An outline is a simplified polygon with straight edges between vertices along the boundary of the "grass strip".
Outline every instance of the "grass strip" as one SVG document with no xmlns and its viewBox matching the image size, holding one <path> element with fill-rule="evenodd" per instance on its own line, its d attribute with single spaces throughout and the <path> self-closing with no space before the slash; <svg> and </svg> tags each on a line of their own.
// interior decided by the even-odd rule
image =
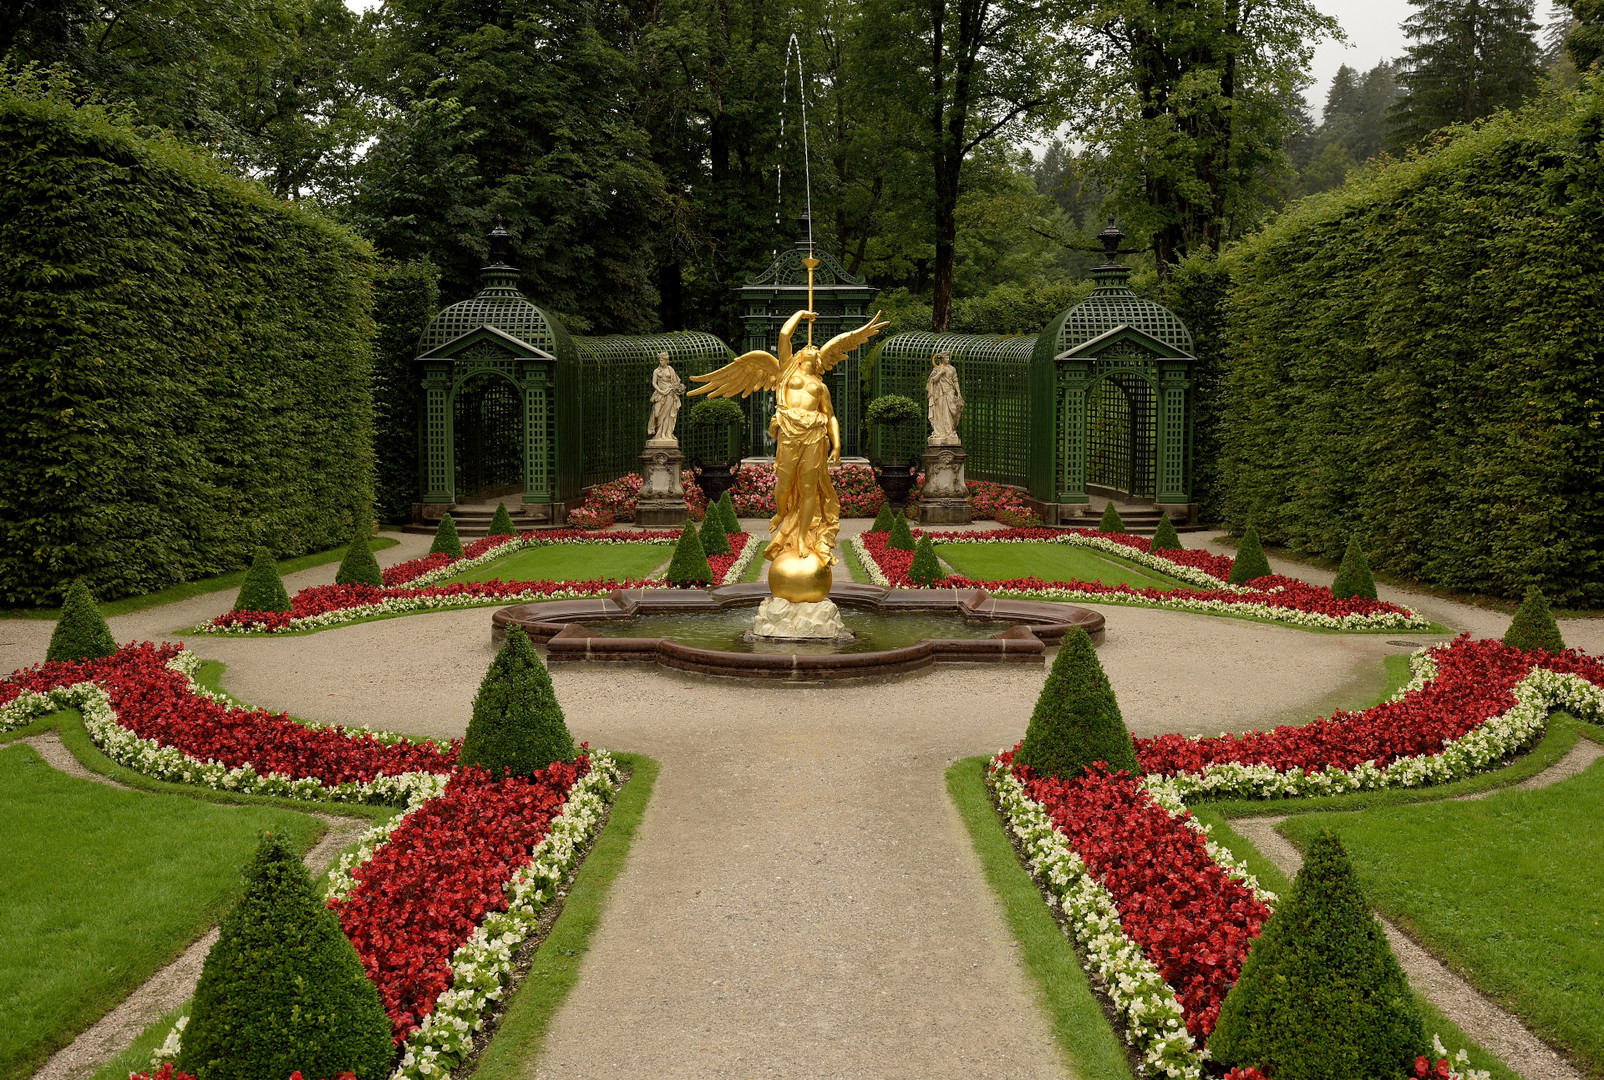
<svg viewBox="0 0 1604 1080">
<path fill-rule="evenodd" d="M 561 912 L 544 941 L 535 952 L 532 967 L 512 995 L 495 1035 L 480 1057 L 471 1076 L 485 1080 L 509 1080 L 529 1074 L 540 1055 L 551 1021 L 577 980 L 593 934 L 602 917 L 613 882 L 624 867 L 660 769 L 660 762 L 642 755 L 619 753 L 614 756 L 632 776 L 615 799 L 608 822 L 574 879 Z"/>
<path fill-rule="evenodd" d="M 844 543 L 839 546 L 842 553 L 842 561 L 847 570 L 851 580 L 855 583 L 866 584 L 873 584 L 873 582 L 859 559 L 854 549 L 850 543 Z"/>
<path fill-rule="evenodd" d="M 0 1079 L 24 1078 L 180 953 L 228 910 L 242 887 L 237 867 L 248 860 L 262 830 L 285 831 L 300 850 L 309 850 L 325 827 L 313 817 L 264 806 L 225 808 L 184 797 L 151 796 L 69 776 L 52 769 L 31 747 L 11 746 L 0 752 L 0 850 L 7 853 L 7 868 L 0 887 L 0 1007 L 7 1019 L 0 1026 Z"/>
<path fill-rule="evenodd" d="M 129 1047 L 120 1052 L 94 1073 L 90 1080 L 127 1080 L 131 1073 L 148 1071 L 151 1067 L 151 1060 L 154 1053 L 165 1041 L 167 1036 L 178 1019 L 189 1011 L 190 1001 L 186 1000 L 183 1004 L 164 1015 L 145 1028 Z"/>
<path fill-rule="evenodd" d="M 760 541 L 753 537 L 747 543 L 757 544 L 754 556 L 742 575 L 741 582 L 746 583 L 755 582 L 761 579 L 766 572 L 767 565 L 764 555 L 768 541 Z"/>
<path fill-rule="evenodd" d="M 248 569 L 242 569 L 230 573 L 177 584 L 157 592 L 105 602 L 98 605 L 105 616 L 110 617 L 132 613 L 182 601 L 213 592 L 239 589 Z M 341 561 L 346 553 L 346 545 L 336 548 L 279 561 L 277 565 L 281 576 Z M 44 619 L 59 619 L 60 608 L 11 609 L 0 613 L 0 617 Z M 375 552 L 396 546 L 399 541 L 391 537 L 378 537 L 370 540 L 370 548 Z"/>
<path fill-rule="evenodd" d="M 1001 904 L 1006 921 L 1020 947 L 1020 955 L 1026 969 L 1036 983 L 1055 1039 L 1079 1080 L 1131 1080 L 1132 1075 L 1122 1042 L 1114 1031 L 1090 985 L 1072 943 L 1050 913 L 1037 886 L 1020 863 L 989 796 L 984 779 L 985 755 L 960 760 L 946 771 L 947 789 L 966 825 L 987 880 Z"/>
<path fill-rule="evenodd" d="M 1035 576 L 1050 581 L 1080 580 L 1114 586 L 1123 584 L 1136 588 L 1155 588 L 1162 589 L 1193 588 L 1180 580 L 1098 550 L 1060 543 L 1032 542 L 999 544 L 949 542 L 936 545 L 937 555 L 949 562 L 958 573 L 975 580 L 1005 580 Z"/>
<path fill-rule="evenodd" d="M 475 569 L 448 579 L 438 584 L 480 582 L 498 579 L 505 581 L 575 581 L 644 578 L 665 561 L 665 556 L 672 554 L 672 548 L 662 545 L 630 543 L 579 543 L 532 547 L 520 550 Z"/>
</svg>

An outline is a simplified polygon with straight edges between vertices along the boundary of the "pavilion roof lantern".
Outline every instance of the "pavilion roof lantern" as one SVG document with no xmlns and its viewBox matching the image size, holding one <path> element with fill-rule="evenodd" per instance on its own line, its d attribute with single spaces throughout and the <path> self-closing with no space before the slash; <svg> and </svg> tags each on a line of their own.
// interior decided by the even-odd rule
<svg viewBox="0 0 1604 1080">
<path fill-rule="evenodd" d="M 433 318 L 420 337 L 417 352 L 420 358 L 443 345 L 482 328 L 497 330 L 562 360 L 572 362 L 575 356 L 568 333 L 559 321 L 528 300 L 517 286 L 521 271 L 512 261 L 511 250 L 512 235 L 499 215 L 488 235 L 491 261 L 481 269 L 481 290 L 474 296 L 445 307 Z"/>
<path fill-rule="evenodd" d="M 1067 311 L 1061 318 L 1053 355 L 1062 354 L 1119 328 L 1128 326 L 1185 355 L 1191 355 L 1193 343 L 1185 324 L 1172 312 L 1162 305 L 1137 295 L 1129 286 L 1130 268 L 1119 261 L 1119 255 L 1132 253 L 1136 250 L 1119 247 L 1126 236 L 1111 216 L 1108 225 L 1097 237 L 1103 247 L 1106 261 L 1090 270 L 1096 287 L 1087 298 Z"/>
</svg>

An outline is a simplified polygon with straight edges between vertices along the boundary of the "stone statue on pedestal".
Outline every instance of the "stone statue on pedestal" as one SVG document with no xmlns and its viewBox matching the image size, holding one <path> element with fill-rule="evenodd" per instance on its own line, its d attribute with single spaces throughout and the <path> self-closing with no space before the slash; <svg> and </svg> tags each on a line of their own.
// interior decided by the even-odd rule
<svg viewBox="0 0 1604 1080">
<path fill-rule="evenodd" d="M 635 523 L 640 527 L 659 528 L 683 526 L 688 516 L 682 479 L 683 454 L 679 449 L 674 430 L 685 387 L 670 364 L 670 354 L 662 352 L 658 354 L 658 365 L 652 372 L 652 395 L 646 447 L 641 456 L 642 485 L 638 495 Z"/>
<path fill-rule="evenodd" d="M 686 387 L 670 364 L 670 354 L 661 351 L 658 355 L 658 366 L 652 372 L 652 386 L 651 411 L 648 424 L 648 434 L 652 445 L 678 445 L 674 432 Z"/>
<path fill-rule="evenodd" d="M 951 353 L 941 352 L 934 355 L 932 370 L 927 380 L 928 416 L 932 431 L 928 439 L 928 445 L 960 445 L 957 429 L 964 405 L 956 370 L 950 363 Z"/>
<path fill-rule="evenodd" d="M 956 370 L 950 363 L 951 353 L 942 352 L 934 354 L 932 370 L 927 380 L 928 415 L 932 430 L 923 457 L 923 469 L 926 478 L 919 502 L 919 520 L 926 524 L 958 524 L 973 521 L 964 472 L 966 459 L 957 430 L 964 405 Z"/>
</svg>

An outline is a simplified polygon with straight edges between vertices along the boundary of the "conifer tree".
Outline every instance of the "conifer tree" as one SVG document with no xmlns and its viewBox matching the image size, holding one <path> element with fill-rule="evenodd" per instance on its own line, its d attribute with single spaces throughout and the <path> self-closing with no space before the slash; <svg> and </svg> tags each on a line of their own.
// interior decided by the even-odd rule
<svg viewBox="0 0 1604 1080">
<path fill-rule="evenodd" d="M 394 1058 L 390 1021 L 356 951 L 316 889 L 302 861 L 281 835 L 267 834 L 246 874 L 244 895 L 222 921 L 219 939 L 207 956 L 191 1007 L 176 1070 L 214 1080 L 261 1080 L 300 1071 L 306 1077 L 335 1077 L 349 1070 L 360 1080 L 387 1080 Z"/>
<path fill-rule="evenodd" d="M 1388 112 L 1395 148 L 1407 148 L 1439 128 L 1482 118 L 1498 108 L 1516 108 L 1536 92 L 1540 68 L 1532 0 L 1410 0 L 1416 11 L 1403 22 L 1404 33 L 1414 42 L 1406 51 L 1399 80 L 1406 90 Z"/>
<path fill-rule="evenodd" d="M 915 553 L 909 571 L 909 578 L 915 585 L 930 586 L 945 579 L 946 575 L 941 567 L 928 533 L 921 535 L 915 548 Z"/>
<path fill-rule="evenodd" d="M 915 543 L 909 525 L 905 516 L 901 511 L 897 511 L 892 522 L 887 541 L 887 547 L 893 549 L 911 551 L 915 550 Z"/>
<path fill-rule="evenodd" d="M 740 524 L 729 489 L 726 489 L 721 495 L 718 503 L 718 507 L 724 519 L 725 531 L 730 534 L 742 533 L 744 531 Z"/>
<path fill-rule="evenodd" d="M 1207 1049 L 1226 1067 L 1254 1067 L 1277 1080 L 1352 1080 L 1359 1077 L 1402 1078 L 1413 1074 L 1414 1061 L 1426 1048 L 1422 1017 L 1402 971 L 1364 897 L 1351 863 L 1338 837 L 1327 828 L 1310 846 L 1290 892 L 1253 944 L 1236 983 L 1223 1003 Z"/>
<path fill-rule="evenodd" d="M 447 513 L 441 519 L 429 550 L 429 554 L 446 554 L 455 558 L 463 558 L 463 548 L 451 515 Z"/>
<path fill-rule="evenodd" d="M 506 536 L 510 537 L 516 535 L 516 531 L 509 513 L 504 502 L 499 502 L 487 531 L 487 536 Z"/>
<path fill-rule="evenodd" d="M 1172 522 L 1166 513 L 1161 515 L 1150 550 L 1154 552 L 1166 550 L 1179 550 L 1183 547 Z"/>
<path fill-rule="evenodd" d="M 1078 627 L 1067 633 L 1038 699 L 1016 760 L 1045 775 L 1071 779 L 1082 774 L 1088 766 L 1099 761 L 1105 762 L 1111 771 L 1123 770 L 1139 775 L 1136 753 L 1112 688 L 1101 666 L 1088 633 Z"/>
<path fill-rule="evenodd" d="M 705 556 L 728 554 L 731 550 L 723 515 L 718 505 L 715 503 L 710 505 L 700 530 L 699 539 Z"/>
<path fill-rule="evenodd" d="M 1106 505 L 1097 530 L 1106 533 L 1122 533 L 1126 532 L 1124 524 L 1113 502 L 1109 501 Z"/>
<path fill-rule="evenodd" d="M 1272 572 L 1267 559 L 1263 551 L 1261 542 L 1255 526 L 1250 523 L 1247 527 L 1239 544 L 1228 581 L 1233 584 L 1242 584 Z"/>
<path fill-rule="evenodd" d="M 252 565 L 248 570 L 233 608 L 234 611 L 286 612 L 291 610 L 291 601 L 279 574 L 276 562 L 266 547 L 258 547 Z"/>
<path fill-rule="evenodd" d="M 50 640 L 46 656 L 46 661 L 74 661 L 104 658 L 116 652 L 117 647 L 106 620 L 82 579 L 74 579 L 66 592 L 59 619 Z"/>
<path fill-rule="evenodd" d="M 1333 595 L 1339 599 L 1355 598 L 1377 599 L 1376 585 L 1356 534 L 1351 537 L 1332 586 Z"/>
<path fill-rule="evenodd" d="M 513 776 L 527 777 L 557 761 L 572 761 L 576 748 L 547 670 L 523 630 L 515 626 L 508 629 L 503 646 L 491 664 L 475 698 L 472 713 L 459 756 L 459 764 L 479 766 L 498 778 L 510 771 Z"/>
<path fill-rule="evenodd" d="M 683 529 L 666 575 L 667 581 L 672 585 L 683 587 L 704 587 L 711 583 L 712 573 L 696 529 L 693 524 L 688 523 Z"/>
<path fill-rule="evenodd" d="M 382 586 L 382 573 L 369 544 L 367 528 L 359 523 L 338 569 L 335 580 L 337 585 L 359 584 Z"/>
<path fill-rule="evenodd" d="M 1503 639 L 1506 645 L 1527 651 L 1540 650 L 1555 653 L 1563 651 L 1565 647 L 1561 634 L 1549 608 L 1546 598 L 1539 588 L 1532 586 L 1527 591 Z"/>
<path fill-rule="evenodd" d="M 889 532 L 893 525 L 894 514 L 889 500 L 883 500 L 881 504 L 871 527 L 870 531 Z"/>
</svg>

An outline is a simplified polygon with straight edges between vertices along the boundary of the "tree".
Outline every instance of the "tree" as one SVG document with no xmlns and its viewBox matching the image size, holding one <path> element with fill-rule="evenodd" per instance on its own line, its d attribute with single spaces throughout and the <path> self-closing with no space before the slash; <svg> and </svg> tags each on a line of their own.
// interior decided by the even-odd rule
<svg viewBox="0 0 1604 1080">
<path fill-rule="evenodd" d="M 1439 128 L 1480 119 L 1498 108 L 1515 108 L 1538 89 L 1539 57 L 1532 0 L 1410 0 L 1416 10 L 1403 24 L 1405 33 L 1414 43 L 1406 52 L 1399 79 L 1406 90 L 1389 111 L 1393 144 L 1400 148 L 1412 145 Z"/>
<path fill-rule="evenodd" d="M 1503 639 L 1504 644 L 1526 651 L 1541 650 L 1551 653 L 1561 653 L 1565 647 L 1561 633 L 1552 615 L 1545 596 L 1539 588 L 1532 586 L 1527 591 Z"/>
<path fill-rule="evenodd" d="M 369 540 L 369 527 L 359 519 L 351 541 L 336 573 L 335 584 L 363 584 L 378 587 L 383 585 L 381 570 L 372 552 Z"/>
<path fill-rule="evenodd" d="M 1338 69 L 1327 97 L 1320 126 L 1311 133 L 1306 159 L 1300 166 L 1300 188 L 1306 194 L 1337 187 L 1344 181 L 1347 172 L 1380 154 L 1387 138 L 1387 113 L 1403 91 L 1398 81 L 1399 66 L 1384 59 L 1369 71 L 1362 74 L 1344 65 Z"/>
<path fill-rule="evenodd" d="M 75 661 L 97 659 L 110 656 L 118 650 L 106 620 L 82 579 L 74 579 L 67 590 L 58 622 L 51 636 L 46 655 L 46 661 Z"/>
<path fill-rule="evenodd" d="M 1094 763 L 1104 762 L 1110 770 L 1124 770 L 1134 775 L 1140 772 L 1136 752 L 1110 684 L 1098 660 L 1091 639 L 1084 629 L 1076 627 L 1065 636 L 1040 694 L 1016 759 L 1044 775 L 1073 780 Z"/>
<path fill-rule="evenodd" d="M 1584 71 L 1604 58 L 1604 0 L 1556 0 L 1556 5 L 1570 10 L 1571 22 L 1563 41 L 1564 49 L 1578 70 Z"/>
<path fill-rule="evenodd" d="M 247 572 L 232 610 L 237 611 L 270 612 L 286 612 L 292 610 L 292 603 L 280 576 L 276 562 L 266 547 L 258 547 L 252 563 Z"/>
<path fill-rule="evenodd" d="M 489 667 L 476 696 L 459 757 L 460 766 L 480 766 L 497 779 L 508 774 L 525 778 L 557 761 L 572 761 L 576 750 L 548 672 L 522 628 L 515 626 L 508 628 L 504 643 Z"/>
<path fill-rule="evenodd" d="M 1264 3 L 1221 0 L 1100 0 L 1085 20 L 1101 53 L 1094 95 L 1100 105 L 1084 127 L 1087 140 L 1098 156 L 1099 174 L 1111 194 L 1110 204 L 1133 234 L 1147 236 L 1162 275 L 1195 244 L 1217 251 L 1224 241 L 1245 234 L 1265 215 L 1274 199 L 1273 176 L 1287 169 L 1286 138 L 1298 127 L 1294 103 L 1317 41 L 1342 35 L 1335 20 L 1318 12 L 1311 0 L 1276 0 Z"/>
</svg>

